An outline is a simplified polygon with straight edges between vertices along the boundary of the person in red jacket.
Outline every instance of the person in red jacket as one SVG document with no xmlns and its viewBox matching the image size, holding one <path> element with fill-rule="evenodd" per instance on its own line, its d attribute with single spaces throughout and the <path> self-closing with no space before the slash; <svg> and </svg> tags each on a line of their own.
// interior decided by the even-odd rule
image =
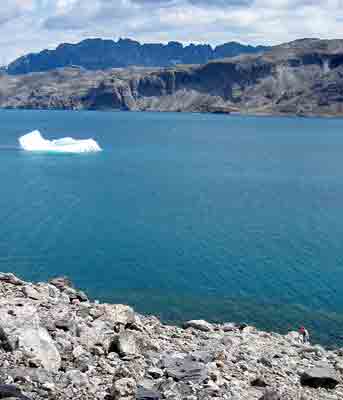
<svg viewBox="0 0 343 400">
<path fill-rule="evenodd" d="M 302 325 L 299 329 L 299 334 L 301 335 L 303 343 L 309 343 L 310 339 L 309 333 L 307 329 L 303 326 Z"/>
</svg>

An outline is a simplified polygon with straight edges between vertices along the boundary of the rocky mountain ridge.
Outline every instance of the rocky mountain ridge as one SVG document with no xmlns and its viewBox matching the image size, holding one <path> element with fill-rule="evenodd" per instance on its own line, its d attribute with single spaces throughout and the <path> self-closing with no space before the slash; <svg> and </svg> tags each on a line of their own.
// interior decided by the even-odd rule
<svg viewBox="0 0 343 400">
<path fill-rule="evenodd" d="M 227 400 L 336 400 L 343 398 L 343 349 L 327 350 L 320 346 L 304 343 L 297 332 L 291 332 L 284 336 L 275 333 L 259 331 L 253 327 L 236 323 L 213 324 L 200 320 L 188 321 L 181 327 L 164 325 L 156 317 L 139 315 L 131 307 L 124 305 L 104 304 L 90 301 L 83 292 L 74 288 L 67 278 L 56 278 L 47 283 L 32 283 L 24 281 L 12 274 L 0 273 L 0 399 L 35 400 L 41 399 L 76 400 L 198 400 L 220 399 Z"/>
<path fill-rule="evenodd" d="M 161 111 L 212 112 L 258 114 L 343 116 L 343 40 L 304 39 L 274 47 L 263 53 L 212 61 L 203 65 L 189 66 L 185 65 L 166 68 L 133 68 L 113 69 L 105 71 L 90 71 L 77 68 L 58 69 L 44 73 L 35 73 L 15 76 L 6 74 L 0 75 L 0 107 L 4 108 L 101 110 Z"/>
<path fill-rule="evenodd" d="M 21 74 L 33 72 L 41 72 L 74 65 L 91 70 L 103 70 L 111 68 L 121 68 L 130 66 L 153 67 L 163 67 L 172 66 L 178 64 L 203 64 L 208 62 L 213 59 L 236 56 L 240 54 L 251 54 L 266 50 L 267 46 L 256 46 L 245 45 L 235 42 L 229 42 L 214 48 L 206 44 L 192 44 L 185 46 L 179 42 L 141 44 L 137 41 L 129 39 L 121 39 L 116 42 L 112 40 L 94 39 L 87 39 L 75 44 L 63 43 L 54 50 L 44 50 L 39 53 L 32 53 L 21 57 L 9 64 L 7 69 L 9 74 Z"/>
</svg>

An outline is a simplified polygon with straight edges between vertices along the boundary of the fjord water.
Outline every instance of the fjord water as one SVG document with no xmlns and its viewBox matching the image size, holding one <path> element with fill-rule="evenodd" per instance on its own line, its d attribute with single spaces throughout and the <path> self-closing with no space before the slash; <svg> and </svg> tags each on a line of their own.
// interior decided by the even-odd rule
<svg viewBox="0 0 343 400">
<path fill-rule="evenodd" d="M 159 314 L 164 320 L 177 321 L 192 318 L 203 318 L 215 321 L 242 321 L 255 324 L 259 327 L 283 332 L 303 324 L 309 327 L 317 341 L 338 344 L 343 332 L 343 120 L 229 116 L 190 114 L 73 112 L 41 111 L 1 111 L 0 154 L 0 271 L 11 271 L 28 280 L 44 280 L 59 275 L 66 275 L 93 297 L 103 301 L 129 303 L 141 312 Z M 16 138 L 37 128 L 49 139 L 67 136 L 78 138 L 94 138 L 105 151 L 101 153 L 80 155 L 33 154 L 19 150 Z"/>
</svg>

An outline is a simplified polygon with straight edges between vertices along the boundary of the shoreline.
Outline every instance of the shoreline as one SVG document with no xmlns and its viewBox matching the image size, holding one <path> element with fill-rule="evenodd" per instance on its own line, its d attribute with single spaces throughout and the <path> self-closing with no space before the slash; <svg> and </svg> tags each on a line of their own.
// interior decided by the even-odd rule
<svg viewBox="0 0 343 400">
<path fill-rule="evenodd" d="M 302 343 L 298 332 L 290 332 L 286 335 L 261 331 L 251 326 L 229 322 L 221 324 L 212 324 L 202 320 L 188 321 L 181 326 L 165 325 L 155 317 L 138 314 L 130 306 L 89 301 L 85 293 L 74 288 L 67 278 L 56 278 L 47 283 L 32 283 L 24 281 L 12 274 L 0 273 L 0 398 L 42 399 L 75 400 L 183 399 L 188 400 L 207 399 L 292 400 L 297 398 L 306 400 L 339 399 L 343 398 L 343 349 L 327 350 L 321 346 Z M 2 395 L 6 389 L 11 396 Z"/>
<path fill-rule="evenodd" d="M 70 108 L 36 108 L 14 107 L 0 107 L 0 111 L 33 111 L 38 112 L 42 111 L 61 112 L 90 112 L 113 113 L 148 113 L 171 114 L 188 114 L 211 115 L 234 117 L 255 117 L 257 118 L 262 117 L 277 118 L 312 119 L 340 120 L 343 119 L 343 113 L 336 114 L 324 113 L 321 114 L 311 113 L 302 114 L 296 113 L 266 112 L 262 111 L 251 111 L 243 110 L 245 111 L 226 112 L 197 111 L 157 110 L 141 110 L 109 109 L 92 109 L 82 108 L 78 109 Z"/>
</svg>

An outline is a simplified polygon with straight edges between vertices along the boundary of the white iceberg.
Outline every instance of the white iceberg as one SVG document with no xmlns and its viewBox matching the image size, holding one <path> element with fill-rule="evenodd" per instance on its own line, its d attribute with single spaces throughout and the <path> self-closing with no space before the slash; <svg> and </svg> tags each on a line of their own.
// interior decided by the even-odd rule
<svg viewBox="0 0 343 400">
<path fill-rule="evenodd" d="M 22 149 L 28 151 L 46 152 L 61 153 L 74 153 L 97 152 L 102 151 L 101 147 L 98 144 L 95 140 L 91 139 L 85 139 L 79 140 L 68 137 L 63 138 L 55 140 L 50 140 L 44 139 L 39 131 L 35 130 L 19 138 L 19 142 Z"/>
</svg>

